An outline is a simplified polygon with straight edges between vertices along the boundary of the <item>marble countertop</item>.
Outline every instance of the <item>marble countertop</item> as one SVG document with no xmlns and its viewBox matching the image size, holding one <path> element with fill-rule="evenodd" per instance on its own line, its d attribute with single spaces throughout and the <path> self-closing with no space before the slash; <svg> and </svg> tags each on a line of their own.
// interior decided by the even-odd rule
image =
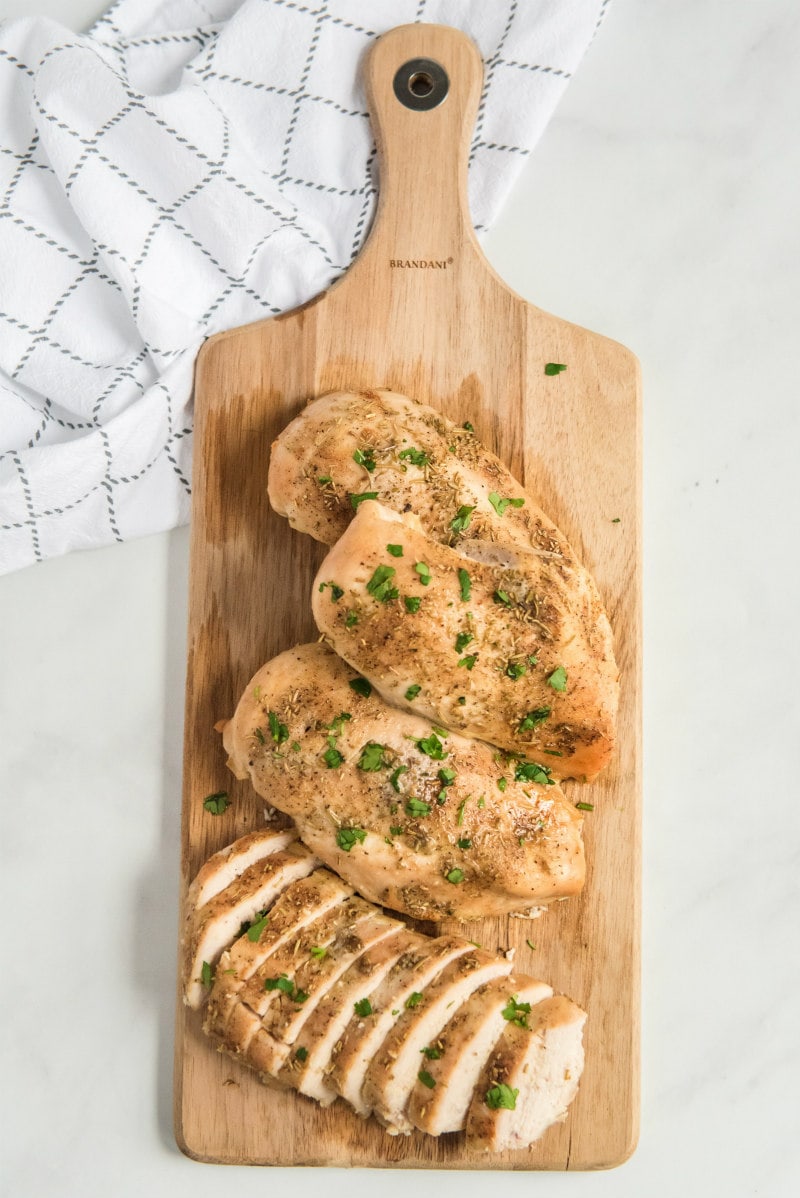
<svg viewBox="0 0 800 1198">
<path fill-rule="evenodd" d="M 667 1198 L 787 1198 L 800 1192 L 800 1141 L 797 1122 L 800 852 L 798 651 L 800 469 L 797 364 L 800 228 L 797 213 L 800 22 L 793 0 L 677 2 L 618 0 L 486 245 L 492 262 L 513 287 L 539 306 L 629 344 L 642 360 L 645 398 L 645 753 L 642 1133 L 632 1161 L 614 1172 L 589 1175 L 384 1174 L 310 1171 L 283 1174 L 195 1165 L 179 1154 L 171 1133 L 172 1032 L 188 537 L 185 530 L 105 550 L 72 555 L 0 580 L 0 718 L 4 732 L 2 888 L 6 1004 L 2 1122 L 9 1195 L 42 1198 L 157 1195 L 263 1194 L 265 1187 L 361 1198 L 379 1188 L 389 1198 L 409 1189 L 470 1198 L 501 1186 L 502 1193 Z M 36 6 L 78 29 L 100 9 L 89 0 L 55 0 Z M 34 6 L 6 0 L 4 14 Z"/>
</svg>

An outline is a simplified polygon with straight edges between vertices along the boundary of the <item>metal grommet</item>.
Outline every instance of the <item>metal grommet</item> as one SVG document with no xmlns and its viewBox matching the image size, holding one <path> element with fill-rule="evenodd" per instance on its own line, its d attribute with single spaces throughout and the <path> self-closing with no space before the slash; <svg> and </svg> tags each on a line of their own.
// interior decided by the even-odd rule
<svg viewBox="0 0 800 1198">
<path fill-rule="evenodd" d="M 447 96 L 449 88 L 449 79 L 443 67 L 436 61 L 424 58 L 416 58 L 408 61 L 399 68 L 394 77 L 393 87 L 396 98 L 407 108 L 418 111 L 428 111 L 440 105 Z"/>
</svg>

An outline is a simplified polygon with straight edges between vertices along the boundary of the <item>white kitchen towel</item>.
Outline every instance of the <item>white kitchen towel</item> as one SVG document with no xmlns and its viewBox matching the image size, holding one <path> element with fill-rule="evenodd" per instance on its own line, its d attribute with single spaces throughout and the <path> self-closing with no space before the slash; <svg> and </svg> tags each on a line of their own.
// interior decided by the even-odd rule
<svg viewBox="0 0 800 1198">
<path fill-rule="evenodd" d="M 397 24 L 424 21 L 455 25 L 474 37 L 486 61 L 485 86 L 472 148 L 469 194 L 478 231 L 490 224 L 605 14 L 606 0 L 121 0 L 83 37 L 48 20 L 28 17 L 0 27 L 0 573 L 58 554 L 174 527 L 189 517 L 193 361 L 204 336 L 294 307 L 325 288 L 353 260 L 369 227 L 376 189 L 373 146 L 358 67 L 375 36 Z"/>
</svg>

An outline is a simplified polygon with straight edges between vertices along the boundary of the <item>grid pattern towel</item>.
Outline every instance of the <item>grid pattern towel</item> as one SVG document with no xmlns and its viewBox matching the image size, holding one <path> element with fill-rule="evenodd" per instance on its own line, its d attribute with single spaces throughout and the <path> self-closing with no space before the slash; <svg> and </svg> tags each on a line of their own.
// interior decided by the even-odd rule
<svg viewBox="0 0 800 1198">
<path fill-rule="evenodd" d="M 223 0 L 119 0 L 84 37 L 50 21 L 32 17 L 0 25 L 0 573 L 50 556 L 170 528 L 189 518 L 192 369 L 197 349 L 208 334 L 295 307 L 326 287 L 354 258 L 370 224 L 376 189 L 373 146 L 357 64 L 374 37 L 395 25 L 419 20 L 456 25 L 474 37 L 486 61 L 486 80 L 472 150 L 469 181 L 473 218 L 480 233 L 491 223 L 605 14 L 609 0 Z"/>
</svg>

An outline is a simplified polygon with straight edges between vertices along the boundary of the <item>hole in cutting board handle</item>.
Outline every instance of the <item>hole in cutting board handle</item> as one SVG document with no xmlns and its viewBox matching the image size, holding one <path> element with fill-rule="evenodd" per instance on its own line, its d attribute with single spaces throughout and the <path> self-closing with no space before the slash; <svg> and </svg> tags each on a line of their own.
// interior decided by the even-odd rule
<svg viewBox="0 0 800 1198">
<path fill-rule="evenodd" d="M 393 87 L 396 98 L 407 108 L 417 111 L 427 111 L 437 107 L 445 100 L 449 90 L 449 78 L 443 67 L 435 60 L 423 58 L 414 58 L 403 64 L 394 75 Z"/>
</svg>

